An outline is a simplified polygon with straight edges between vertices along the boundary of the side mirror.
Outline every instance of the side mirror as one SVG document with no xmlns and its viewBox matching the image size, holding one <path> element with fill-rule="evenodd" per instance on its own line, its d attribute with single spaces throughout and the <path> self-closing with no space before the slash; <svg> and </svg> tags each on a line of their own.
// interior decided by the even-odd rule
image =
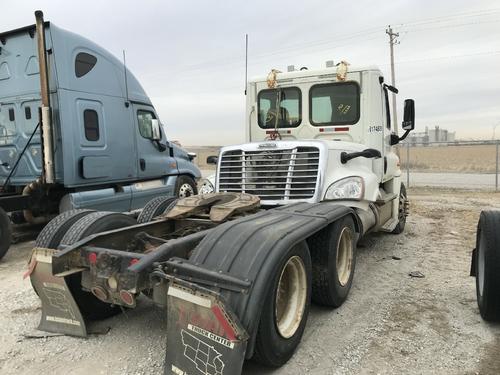
<svg viewBox="0 0 500 375">
<path fill-rule="evenodd" d="M 161 131 L 160 124 L 158 119 L 153 119 L 151 120 L 152 132 L 152 140 L 156 141 L 160 141 L 162 137 L 161 136 Z"/>
<path fill-rule="evenodd" d="M 208 164 L 214 164 L 216 165 L 218 161 L 218 156 L 212 155 L 207 157 L 206 162 Z"/>
<path fill-rule="evenodd" d="M 406 99 L 404 103 L 404 113 L 403 117 L 402 128 L 407 131 L 410 131 L 414 130 L 415 126 L 415 104 L 413 99 Z"/>
</svg>

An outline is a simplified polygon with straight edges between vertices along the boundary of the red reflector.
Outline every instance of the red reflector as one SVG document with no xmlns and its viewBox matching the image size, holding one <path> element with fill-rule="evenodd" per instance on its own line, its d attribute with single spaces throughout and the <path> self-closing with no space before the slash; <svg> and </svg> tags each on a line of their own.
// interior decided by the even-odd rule
<svg viewBox="0 0 500 375">
<path fill-rule="evenodd" d="M 88 259 L 90 264 L 96 264 L 97 258 L 97 254 L 93 252 L 88 255 Z"/>
<path fill-rule="evenodd" d="M 324 128 L 320 128 L 319 131 L 320 132 L 324 132 Z"/>
<path fill-rule="evenodd" d="M 349 127 L 337 127 L 339 128 L 335 128 L 335 131 L 349 131 Z"/>
<path fill-rule="evenodd" d="M 131 266 L 137 263 L 138 261 L 139 263 L 139 259 L 135 258 L 133 258 L 132 260 L 131 258 L 129 265 Z"/>
<path fill-rule="evenodd" d="M 135 301 L 134 295 L 129 292 L 125 290 L 121 290 L 120 293 L 120 297 L 121 299 L 125 304 L 130 306 L 134 305 Z"/>
<path fill-rule="evenodd" d="M 291 134 L 291 130 L 289 130 L 288 129 L 287 134 Z"/>
<path fill-rule="evenodd" d="M 220 308 L 216 305 L 211 307 L 211 309 L 217 319 L 221 325 L 225 332 L 228 339 L 232 341 L 236 340 L 236 334 L 234 330 L 227 320 L 226 319 L 223 313 Z"/>
</svg>

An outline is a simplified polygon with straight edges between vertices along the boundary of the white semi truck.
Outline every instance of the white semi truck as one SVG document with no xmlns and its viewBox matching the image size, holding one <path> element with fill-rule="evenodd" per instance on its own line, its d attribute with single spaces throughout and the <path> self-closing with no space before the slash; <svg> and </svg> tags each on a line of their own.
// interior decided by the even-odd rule
<svg viewBox="0 0 500 375">
<path fill-rule="evenodd" d="M 168 334 L 165 374 L 239 374 L 244 360 L 251 358 L 271 366 L 281 366 L 292 356 L 302 337 L 311 302 L 338 308 L 346 299 L 353 282 L 357 239 L 373 231 L 399 233 L 404 230 L 409 207 L 394 146 L 414 128 L 414 101 L 405 100 L 402 138 L 394 134 L 396 124 L 391 124 L 388 91 L 397 92 L 395 88 L 385 84 L 382 73 L 374 67 L 347 70 L 341 64 L 340 69 L 304 70 L 281 73 L 277 72 L 249 82 L 247 94 L 247 143 L 222 148 L 218 157 L 209 157 L 218 164 L 214 192 L 174 201 L 166 207 L 167 198 L 158 197 L 145 207 L 136 225 L 116 229 L 120 214 L 101 212 L 78 212 L 82 217 L 75 221 L 69 214 L 55 218 L 39 236 L 30 264 L 31 281 L 42 301 L 40 329 L 80 336 L 86 336 L 86 325 L 91 319 L 110 316 L 124 307 L 134 308 L 141 291 L 168 310 Z"/>
</svg>

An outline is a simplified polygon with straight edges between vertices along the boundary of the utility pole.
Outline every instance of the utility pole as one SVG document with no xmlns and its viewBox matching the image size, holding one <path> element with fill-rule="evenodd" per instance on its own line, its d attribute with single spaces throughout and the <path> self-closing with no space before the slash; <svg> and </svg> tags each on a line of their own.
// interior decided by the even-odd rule
<svg viewBox="0 0 500 375">
<path fill-rule="evenodd" d="M 394 33 L 392 27 L 389 25 L 385 33 L 389 35 L 390 54 L 391 64 L 391 85 L 396 88 L 395 78 L 394 55 L 394 45 L 400 43 L 395 39 L 399 37 L 399 33 Z M 397 136 L 398 134 L 397 112 L 396 99 L 396 94 L 392 92 L 392 119 L 394 132 Z"/>
</svg>

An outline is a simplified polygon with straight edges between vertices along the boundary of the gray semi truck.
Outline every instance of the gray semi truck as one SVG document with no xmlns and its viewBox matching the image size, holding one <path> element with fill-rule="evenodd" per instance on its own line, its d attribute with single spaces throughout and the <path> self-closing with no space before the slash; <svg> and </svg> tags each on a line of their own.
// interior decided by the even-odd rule
<svg viewBox="0 0 500 375">
<path fill-rule="evenodd" d="M 90 209 L 125 212 L 137 209 L 156 196 L 187 196 L 197 193 L 196 182 L 202 175 L 192 161 L 195 156 L 168 141 L 152 103 L 139 82 L 123 63 L 107 51 L 89 40 L 44 21 L 42 12 L 36 11 L 36 24 L 0 34 L 0 258 L 5 255 L 11 243 L 12 230 L 11 223 L 27 222 L 34 224 L 46 223 L 58 213 L 78 209 Z"/>
</svg>

